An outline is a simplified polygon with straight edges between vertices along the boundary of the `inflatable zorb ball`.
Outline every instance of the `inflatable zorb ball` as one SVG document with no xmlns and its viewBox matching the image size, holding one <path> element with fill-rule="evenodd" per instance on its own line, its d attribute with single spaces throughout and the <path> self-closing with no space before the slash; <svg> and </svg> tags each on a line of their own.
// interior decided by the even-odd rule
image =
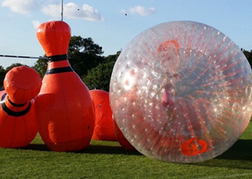
<svg viewBox="0 0 252 179">
<path fill-rule="evenodd" d="M 252 82 L 250 65 L 241 50 L 229 38 L 219 31 L 205 24 L 185 21 L 179 21 L 160 24 L 145 31 L 132 40 L 121 53 L 113 69 L 110 85 L 110 97 L 113 114 L 116 122 L 127 140 L 140 152 L 148 157 L 169 162 L 186 163 L 204 161 L 215 157 L 221 154 L 231 147 L 238 139 L 249 123 L 251 115 L 251 90 Z"/>
</svg>

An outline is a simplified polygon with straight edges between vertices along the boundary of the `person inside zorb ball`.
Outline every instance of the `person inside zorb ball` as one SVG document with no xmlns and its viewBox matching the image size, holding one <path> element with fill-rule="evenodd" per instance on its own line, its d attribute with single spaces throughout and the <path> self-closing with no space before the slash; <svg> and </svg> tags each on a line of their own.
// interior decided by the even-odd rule
<svg viewBox="0 0 252 179">
<path fill-rule="evenodd" d="M 198 162 L 214 158 L 227 150 L 238 140 L 250 121 L 252 108 L 251 101 L 252 74 L 250 65 L 242 52 L 237 45 L 221 32 L 207 25 L 195 22 L 185 21 L 175 21 L 157 25 L 144 31 L 131 41 L 121 53 L 115 64 L 110 81 L 110 101 L 115 121 L 126 138 L 139 152 L 151 158 L 169 162 L 186 163 Z"/>
</svg>

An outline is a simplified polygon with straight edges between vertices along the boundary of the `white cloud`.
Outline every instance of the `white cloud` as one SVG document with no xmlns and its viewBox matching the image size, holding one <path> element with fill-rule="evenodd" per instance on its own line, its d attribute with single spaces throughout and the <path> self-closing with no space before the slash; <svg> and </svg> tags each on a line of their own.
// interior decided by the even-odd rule
<svg viewBox="0 0 252 179">
<path fill-rule="evenodd" d="M 152 14 L 156 12 L 155 8 L 154 7 L 148 8 L 146 8 L 142 6 L 134 6 L 136 7 L 131 7 L 130 10 L 131 13 L 134 14 L 135 14 L 135 13 L 140 15 L 141 16 L 147 16 Z"/>
<path fill-rule="evenodd" d="M 54 17 L 60 17 L 60 5 L 52 4 L 48 4 L 50 5 L 44 6 L 42 8 L 42 12 L 47 15 Z"/>
<path fill-rule="evenodd" d="M 37 4 L 35 0 L 4 0 L 3 2 L 2 0 L 1 6 L 4 7 L 9 7 L 11 11 L 18 13 L 27 14 L 32 13 L 30 12 L 34 10 L 35 8 L 36 10 Z"/>
<path fill-rule="evenodd" d="M 42 3 L 40 2 L 42 1 L 32 0 L 2 0 L 1 5 L 2 7 L 6 7 L 10 8 L 11 11 L 18 13 L 26 14 L 30 14 L 33 11 L 35 11 L 40 8 L 43 13 L 52 17 L 53 18 L 60 18 L 61 9 L 60 4 L 55 4 L 58 3 L 54 0 L 48 0 Z M 66 4 L 64 4 L 63 11 L 64 18 L 71 19 L 79 19 L 93 21 L 99 21 L 103 20 L 103 18 L 98 11 L 98 10 L 91 6 L 87 4 L 80 6 L 72 2 Z"/>
<path fill-rule="evenodd" d="M 41 23 L 37 20 L 33 20 L 32 23 L 35 29 L 39 28 L 38 27 Z"/>
<path fill-rule="evenodd" d="M 74 3 L 68 3 L 63 5 L 63 17 L 69 19 L 80 19 L 92 21 L 98 21 L 103 20 L 102 16 L 100 14 L 96 9 L 91 6 L 90 6 L 87 4 L 82 5 L 81 7 Z M 57 18 L 55 17 L 60 17 L 60 5 L 52 4 L 48 4 L 50 5 L 44 6 L 42 8 L 42 12 L 47 15 L 49 15 L 52 17 Z"/>
</svg>

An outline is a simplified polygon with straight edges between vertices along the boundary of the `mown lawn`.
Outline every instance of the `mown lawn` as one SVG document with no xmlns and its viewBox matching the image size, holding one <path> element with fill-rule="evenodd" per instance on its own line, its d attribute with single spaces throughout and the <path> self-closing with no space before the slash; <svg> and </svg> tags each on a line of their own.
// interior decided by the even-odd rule
<svg viewBox="0 0 252 179">
<path fill-rule="evenodd" d="M 252 121 L 251 123 L 238 141 L 227 151 L 217 158 L 205 162 L 190 164 L 180 164 L 164 162 L 150 159 L 137 152 L 129 152 L 124 150 L 117 142 L 99 141 L 91 141 L 90 146 L 82 151 L 63 153 L 49 151 L 41 139 L 39 134 L 28 147 L 20 149 L 12 149 L 0 148 L 0 178 L 87 178 L 99 178 L 103 179 L 107 178 L 111 179 L 112 178 L 118 179 L 123 178 L 127 179 L 142 178 L 147 179 L 149 178 L 190 179 L 241 178 L 252 178 Z"/>
</svg>

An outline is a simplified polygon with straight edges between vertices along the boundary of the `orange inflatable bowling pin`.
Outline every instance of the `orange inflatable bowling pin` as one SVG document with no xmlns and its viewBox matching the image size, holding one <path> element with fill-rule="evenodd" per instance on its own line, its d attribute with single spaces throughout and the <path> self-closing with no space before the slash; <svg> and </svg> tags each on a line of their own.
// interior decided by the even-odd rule
<svg viewBox="0 0 252 179">
<path fill-rule="evenodd" d="M 70 66 L 67 56 L 68 47 L 71 35 L 70 27 L 64 21 L 50 21 L 52 22 L 47 22 L 40 25 L 37 30 L 37 37 L 46 54 L 49 59 L 46 73 L 42 81 L 42 85 L 40 93 L 36 98 L 36 107 L 38 115 L 38 120 L 39 132 L 43 140 L 50 150 L 62 152 L 71 151 L 76 151 L 84 148 L 89 145 L 92 135 L 94 127 L 94 116 L 91 98 L 89 92 L 89 90 L 79 77 Z"/>
<path fill-rule="evenodd" d="M 103 140 L 114 141 L 117 139 L 116 138 L 113 126 L 112 111 L 110 106 L 109 97 L 109 93 L 105 91 L 95 89 L 97 90 L 90 90 L 90 93 L 94 104 L 95 116 L 95 123 L 94 130 L 93 134 L 92 139 L 97 140 Z"/>
<path fill-rule="evenodd" d="M 35 137 L 38 131 L 35 118 L 36 116 L 35 111 L 34 100 L 33 98 L 39 93 L 41 85 L 41 79 L 38 73 L 33 69 L 29 67 L 25 66 L 19 66 L 11 69 L 6 75 L 4 81 L 4 85 L 5 91 L 0 92 L 1 101 L 0 112 L 0 147 L 13 148 L 24 147 L 28 145 Z"/>
</svg>

